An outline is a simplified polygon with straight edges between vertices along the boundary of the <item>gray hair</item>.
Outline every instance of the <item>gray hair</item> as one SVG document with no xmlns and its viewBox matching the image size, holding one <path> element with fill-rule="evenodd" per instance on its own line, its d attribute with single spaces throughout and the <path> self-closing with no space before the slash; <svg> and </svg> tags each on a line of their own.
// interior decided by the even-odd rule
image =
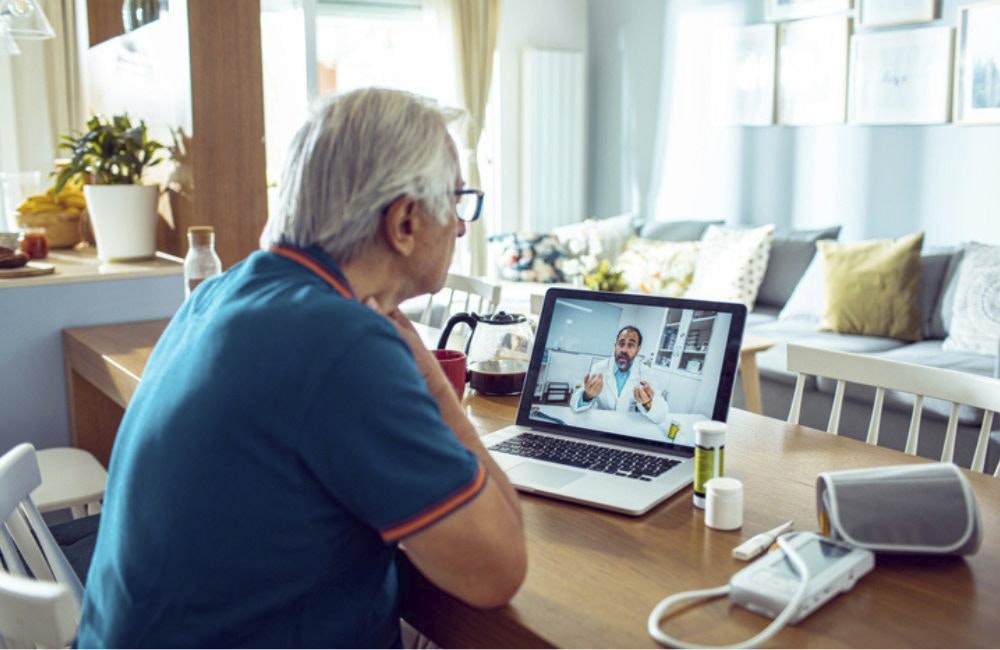
<svg viewBox="0 0 1000 650">
<path fill-rule="evenodd" d="M 283 174 L 277 211 L 265 227 L 261 242 L 266 245 L 283 243 L 303 247 L 318 245 L 337 263 L 345 263 L 374 244 L 384 211 L 397 198 L 406 195 L 422 202 L 441 224 L 446 223 L 452 209 L 454 184 L 459 171 L 453 143 L 446 125 L 461 115 L 457 110 L 443 108 L 431 100 L 403 91 L 373 88 L 359 90 L 322 99 L 292 140 Z"/>
</svg>

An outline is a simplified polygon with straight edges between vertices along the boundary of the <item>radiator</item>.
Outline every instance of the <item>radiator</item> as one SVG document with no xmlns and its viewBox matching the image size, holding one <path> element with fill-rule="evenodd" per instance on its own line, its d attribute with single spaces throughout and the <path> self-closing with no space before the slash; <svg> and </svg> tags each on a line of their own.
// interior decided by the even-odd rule
<svg viewBox="0 0 1000 650">
<path fill-rule="evenodd" d="M 557 226 L 584 220 L 585 130 L 585 57 L 583 52 L 526 48 L 522 55 L 521 228 L 545 233 Z"/>
</svg>

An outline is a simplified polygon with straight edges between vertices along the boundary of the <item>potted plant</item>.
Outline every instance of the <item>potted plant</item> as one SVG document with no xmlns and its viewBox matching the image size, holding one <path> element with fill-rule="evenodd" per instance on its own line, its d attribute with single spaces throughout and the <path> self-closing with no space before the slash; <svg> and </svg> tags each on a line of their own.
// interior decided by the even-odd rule
<svg viewBox="0 0 1000 650">
<path fill-rule="evenodd" d="M 98 115 L 91 116 L 85 132 L 64 136 L 59 148 L 68 150 L 71 155 L 66 164 L 58 171 L 55 191 L 57 195 L 71 179 L 85 179 L 84 192 L 100 259 L 108 261 L 147 259 L 155 254 L 155 239 L 159 185 L 142 185 L 142 177 L 145 169 L 165 160 L 161 154 L 167 147 L 149 138 L 145 122 L 141 120 L 135 125 L 126 113 L 108 118 Z"/>
</svg>

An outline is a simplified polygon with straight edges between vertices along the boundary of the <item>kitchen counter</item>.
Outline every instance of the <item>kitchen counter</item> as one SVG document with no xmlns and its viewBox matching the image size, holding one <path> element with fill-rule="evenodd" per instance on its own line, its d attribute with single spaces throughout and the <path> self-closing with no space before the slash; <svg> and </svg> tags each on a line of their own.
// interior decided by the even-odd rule
<svg viewBox="0 0 1000 650">
<path fill-rule="evenodd" d="M 50 249 L 47 257 L 37 261 L 55 265 L 55 272 L 47 275 L 18 278 L 0 278 L 0 290 L 11 288 L 21 288 L 34 286 L 96 281 L 130 279 L 174 275 L 180 277 L 183 273 L 183 259 L 159 251 L 153 259 L 132 262 L 112 263 L 103 262 L 96 257 L 96 248 L 88 247 L 80 250 L 66 249 Z"/>
</svg>

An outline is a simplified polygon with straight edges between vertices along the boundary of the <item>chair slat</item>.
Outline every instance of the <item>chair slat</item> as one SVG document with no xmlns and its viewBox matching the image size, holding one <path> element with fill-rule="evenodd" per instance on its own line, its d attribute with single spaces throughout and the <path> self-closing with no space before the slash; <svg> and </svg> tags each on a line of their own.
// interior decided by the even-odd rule
<svg viewBox="0 0 1000 650">
<path fill-rule="evenodd" d="M 837 435 L 839 431 L 839 426 L 846 384 L 845 380 L 838 380 L 836 388 L 827 429 L 831 434 Z"/>
<path fill-rule="evenodd" d="M 946 462 L 953 462 L 958 424 L 958 414 L 960 406 L 959 402 L 952 402 L 942 451 L 941 461 Z"/>
<path fill-rule="evenodd" d="M 985 463 L 992 425 L 994 412 L 990 410 L 985 410 L 978 437 L 977 444 L 972 463 L 971 468 L 975 471 L 981 472 L 985 471 Z M 1000 462 L 997 467 L 1000 468 Z"/>
<path fill-rule="evenodd" d="M 803 398 L 806 375 L 800 372 L 797 377 L 788 419 L 788 423 L 798 424 L 800 415 L 801 403 Z"/>
<path fill-rule="evenodd" d="M 880 386 L 876 388 L 875 397 L 868 429 L 866 440 L 867 444 L 877 445 L 878 441 L 883 407 L 885 394 L 885 388 Z"/>
<path fill-rule="evenodd" d="M 16 545 L 8 529 L 6 521 L 4 525 L 0 525 L 0 556 L 5 564 L 7 572 L 13 575 L 23 576 L 27 575 L 24 565 L 16 549 Z"/>
<path fill-rule="evenodd" d="M 918 446 L 919 436 L 919 431 L 922 414 L 924 399 L 924 395 L 916 395 L 913 407 L 904 452 L 910 455 L 916 455 Z"/>
<path fill-rule="evenodd" d="M 17 510 L 8 517 L 7 523 L 11 536 L 22 558 L 33 576 L 38 579 L 54 580 L 54 576 L 26 522 L 21 511 Z"/>
</svg>

